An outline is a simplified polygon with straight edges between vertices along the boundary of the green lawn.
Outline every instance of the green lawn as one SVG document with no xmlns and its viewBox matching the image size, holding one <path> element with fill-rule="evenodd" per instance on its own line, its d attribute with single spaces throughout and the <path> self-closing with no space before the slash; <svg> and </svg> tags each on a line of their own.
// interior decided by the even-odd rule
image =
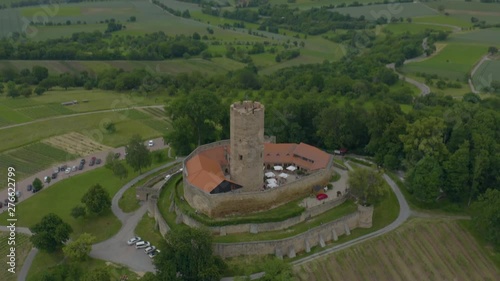
<svg viewBox="0 0 500 281">
<path fill-rule="evenodd" d="M 15 245 L 8 245 L 9 232 L 0 232 L 0 251 L 2 254 L 0 261 L 2 262 L 3 268 L 2 272 L 0 274 L 0 280 L 5 281 L 13 281 L 17 280 L 20 271 L 28 254 L 32 247 L 32 245 L 29 240 L 29 236 L 21 233 L 15 233 Z M 10 254 L 10 248 L 15 246 L 15 272 L 14 274 L 6 270 L 11 267 L 7 265 L 10 258 L 6 256 Z"/>
<path fill-rule="evenodd" d="M 500 81 L 500 60 L 491 60 L 483 62 L 477 70 L 472 78 L 473 83 L 477 90 L 480 90 L 490 86 L 491 82 L 497 80 L 495 81 Z"/>
<path fill-rule="evenodd" d="M 135 231 L 134 233 L 145 241 L 149 241 L 150 243 L 158 248 L 160 244 L 160 242 L 164 239 L 159 232 L 159 231 L 155 226 L 155 219 L 151 217 L 149 217 L 148 213 L 146 213 L 136 226 Z"/>
<path fill-rule="evenodd" d="M 83 274 L 91 271 L 96 268 L 107 267 L 111 276 L 111 280 L 116 281 L 120 280 L 121 276 L 125 275 L 129 276 L 128 281 L 135 281 L 139 280 L 139 276 L 124 266 L 97 259 L 90 258 L 85 261 L 71 263 L 77 266 L 78 270 Z M 40 275 L 49 268 L 61 264 L 67 264 L 72 262 L 65 260 L 64 259 L 62 252 L 59 252 L 51 254 L 41 251 L 39 251 L 33 262 L 32 266 L 28 272 L 27 281 L 36 281 L 40 280 Z"/>
<path fill-rule="evenodd" d="M 426 60 L 408 64 L 402 67 L 402 71 L 405 73 L 416 73 L 418 72 L 432 74 L 436 74 L 441 77 L 455 80 L 456 79 L 463 79 L 470 71 L 474 65 L 479 61 L 481 57 L 487 53 L 487 47 L 481 45 L 449 43 L 438 53 L 434 56 Z"/>
<path fill-rule="evenodd" d="M 282 231 L 263 232 L 255 234 L 249 233 L 231 234 L 224 236 L 218 236 L 214 237 L 214 241 L 218 243 L 227 243 L 247 241 L 260 241 L 280 239 L 291 237 L 304 232 L 319 225 L 335 220 L 352 213 L 357 210 L 357 205 L 350 201 L 346 201 L 346 202 L 332 209 L 305 222 L 300 223 Z"/>
<path fill-rule="evenodd" d="M 57 5 L 55 6 L 47 6 L 49 12 L 45 12 L 45 9 L 41 9 L 40 7 L 32 7 L 22 8 L 21 11 L 21 15 L 25 17 L 32 18 L 36 18 L 36 16 L 40 14 L 45 15 L 50 15 L 51 12 L 55 14 L 57 16 L 78 16 L 82 13 L 80 7 L 61 5 Z"/>
<path fill-rule="evenodd" d="M 55 213 L 72 226 L 73 230 L 72 238 L 74 239 L 80 234 L 86 232 L 95 235 L 98 241 L 106 240 L 117 232 L 121 226 L 120 222 L 110 211 L 104 215 L 99 217 L 95 216 L 83 219 L 76 220 L 70 216 L 71 209 L 79 204 L 82 197 L 93 184 L 100 184 L 112 196 L 126 183 L 138 175 L 129 170 L 129 174 L 128 178 L 120 180 L 107 169 L 103 167 L 91 171 L 70 177 L 47 188 L 36 195 L 18 204 L 17 209 L 18 226 L 30 227 L 39 222 L 41 218 L 49 213 Z M 4 222 L 7 217 L 7 213 L 2 213 L 0 217 Z"/>
</svg>

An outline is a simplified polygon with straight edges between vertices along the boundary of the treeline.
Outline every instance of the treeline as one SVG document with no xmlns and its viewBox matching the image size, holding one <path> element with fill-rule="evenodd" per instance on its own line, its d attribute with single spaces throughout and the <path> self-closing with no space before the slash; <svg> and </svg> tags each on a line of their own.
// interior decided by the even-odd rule
<svg viewBox="0 0 500 281">
<path fill-rule="evenodd" d="M 60 4 L 69 3 L 91 2 L 98 2 L 111 1 L 115 1 L 113 0 L 22 0 L 20 1 L 15 1 L 10 4 L 10 7 L 13 8 L 25 7 L 29 6 L 48 5 Z M 4 5 L 5 9 L 6 5 Z"/>
<path fill-rule="evenodd" d="M 164 32 L 159 32 L 148 34 L 141 36 L 111 36 L 107 33 L 119 30 L 122 26 L 117 23 L 108 23 L 108 27 L 107 32 L 103 33 L 99 31 L 74 33 L 71 37 L 67 38 L 52 39 L 43 41 L 27 41 L 0 39 L 0 59 L 39 60 L 159 60 L 198 55 L 207 48 L 206 44 L 189 36 L 181 35 L 176 35 L 175 37 L 167 36 Z"/>
<path fill-rule="evenodd" d="M 216 16 L 220 16 L 231 19 L 260 24 L 260 30 L 267 30 L 271 32 L 277 33 L 279 28 L 283 28 L 297 32 L 301 32 L 312 35 L 321 34 L 331 30 L 340 29 L 362 29 L 371 27 L 372 23 L 364 19 L 364 17 L 357 18 L 330 11 L 326 7 L 322 8 L 311 8 L 310 10 L 302 11 L 297 8 L 289 8 L 289 6 L 284 4 L 280 5 L 270 5 L 272 4 L 261 5 L 257 11 L 248 9 L 244 9 L 238 8 L 233 11 L 223 10 L 220 7 L 205 3 L 202 3 L 202 12 L 208 14 Z"/>
<path fill-rule="evenodd" d="M 156 5 L 174 15 L 180 17 L 187 18 L 191 18 L 190 13 L 187 9 L 182 12 L 182 11 L 171 8 L 161 2 L 157 0 L 153 0 L 152 3 Z"/>
</svg>

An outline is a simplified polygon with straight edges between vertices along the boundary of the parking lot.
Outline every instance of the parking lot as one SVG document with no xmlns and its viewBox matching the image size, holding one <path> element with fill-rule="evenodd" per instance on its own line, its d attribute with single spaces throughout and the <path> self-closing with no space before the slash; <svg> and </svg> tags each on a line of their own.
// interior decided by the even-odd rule
<svg viewBox="0 0 500 281">
<path fill-rule="evenodd" d="M 64 163 L 55 164 L 51 167 L 27 178 L 16 182 L 16 191 L 20 191 L 22 195 L 18 198 L 18 202 L 21 202 L 37 194 L 36 193 L 28 192 L 26 187 L 33 182 L 36 177 L 43 181 L 46 176 L 51 177 L 55 167 L 59 167 L 63 165 L 67 165 L 67 167 L 71 167 L 75 166 L 77 167 L 76 171 L 72 171 L 68 173 L 63 172 L 59 172 L 56 179 L 51 179 L 50 183 L 44 183 L 44 187 L 40 192 L 58 182 L 64 179 L 104 166 L 106 157 L 110 151 L 104 151 L 97 153 L 80 158 Z M 145 145 L 152 151 L 162 149 L 166 147 L 163 142 L 162 138 L 153 139 L 154 145 L 150 147 L 149 142 L 145 142 Z M 114 153 L 120 153 L 120 159 L 124 159 L 125 146 L 110 150 Z M 89 166 L 89 162 L 93 156 L 97 159 L 101 159 L 101 164 L 97 165 Z M 0 202 L 4 202 L 7 197 L 7 188 L 0 191 Z M 82 170 L 78 170 L 81 158 L 85 158 L 86 162 Z M 0 210 L 0 214 L 8 209 L 3 206 Z"/>
</svg>

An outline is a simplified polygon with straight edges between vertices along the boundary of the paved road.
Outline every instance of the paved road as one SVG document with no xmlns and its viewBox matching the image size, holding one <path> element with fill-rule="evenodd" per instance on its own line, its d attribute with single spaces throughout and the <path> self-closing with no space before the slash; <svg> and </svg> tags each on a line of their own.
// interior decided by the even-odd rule
<svg viewBox="0 0 500 281">
<path fill-rule="evenodd" d="M 398 216 L 396 220 L 389 225 L 379 230 L 344 243 L 334 247 L 325 250 L 307 257 L 305 257 L 296 261 L 292 262 L 293 265 L 300 265 L 318 258 L 343 249 L 347 248 L 365 241 L 372 238 L 380 236 L 395 229 L 401 225 L 410 217 L 411 213 L 409 206 L 400 190 L 390 177 L 385 174 L 383 176 L 393 191 L 395 193 L 400 206 L 400 211 Z"/>
<path fill-rule="evenodd" d="M 141 180 L 149 175 L 174 164 L 182 161 L 184 159 L 178 159 L 173 161 L 145 173 L 126 184 L 116 193 L 112 200 L 112 210 L 116 217 L 122 222 L 122 226 L 119 232 L 111 238 L 105 241 L 99 243 L 92 246 L 92 250 L 89 256 L 96 258 L 124 265 L 134 271 L 142 273 L 149 272 L 154 272 L 155 268 L 150 258 L 144 253 L 143 249 L 137 249 L 133 246 L 128 246 L 126 241 L 135 235 L 134 231 L 138 223 L 147 211 L 147 205 L 145 204 L 136 211 L 131 213 L 125 213 L 118 207 L 118 202 L 124 192 L 137 182 Z"/>
<path fill-rule="evenodd" d="M 398 72 L 396 71 L 394 62 L 385 66 L 390 69 L 391 69 L 398 75 L 399 79 L 409 83 L 417 87 L 420 91 L 422 96 L 428 95 L 430 93 L 430 89 L 426 84 L 415 80 L 404 76 Z"/>
<path fill-rule="evenodd" d="M 93 154 L 84 157 L 87 161 L 83 170 L 78 170 L 65 175 L 64 171 L 59 173 L 56 179 L 51 180 L 50 184 L 44 183 L 44 188 L 38 192 L 43 192 L 46 188 L 50 188 L 55 183 L 72 176 L 86 172 L 103 166 L 107 155 L 111 151 L 104 151 Z M 52 168 L 47 169 L 15 183 L 17 190 L 21 191 L 21 196 L 17 204 L 39 193 L 27 192 L 26 187 L 32 183 L 35 178 L 43 179 L 45 176 L 49 176 L 53 173 L 54 167 L 60 166 L 66 164 L 70 167 L 79 165 L 80 158 L 66 163 L 54 164 Z M 152 151 L 166 148 L 169 146 L 164 144 L 163 138 L 156 138 L 154 141 L 154 146 L 148 148 Z M 88 163 L 91 157 L 101 158 L 103 162 L 99 165 L 89 166 Z M 121 153 L 120 159 L 124 159 L 125 148 L 124 146 L 110 150 L 114 153 Z M 4 189 L 0 191 L 0 200 L 3 202 L 7 197 L 8 189 Z M 0 209 L 0 214 L 8 209 L 4 207 Z"/>
<path fill-rule="evenodd" d="M 12 128 L 27 125 L 45 121 L 50 120 L 59 119 L 78 116 L 88 115 L 100 113 L 129 110 L 133 109 L 150 108 L 162 108 L 165 106 L 161 105 L 153 105 L 151 106 L 137 106 L 126 108 L 109 109 L 89 112 L 78 113 L 65 115 L 56 116 L 45 118 L 35 120 L 27 122 L 0 127 L 0 130 Z"/>
</svg>

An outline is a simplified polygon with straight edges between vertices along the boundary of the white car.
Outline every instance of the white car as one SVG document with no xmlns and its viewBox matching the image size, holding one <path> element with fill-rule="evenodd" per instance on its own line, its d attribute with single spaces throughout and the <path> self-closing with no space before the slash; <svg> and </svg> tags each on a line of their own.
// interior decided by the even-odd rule
<svg viewBox="0 0 500 281">
<path fill-rule="evenodd" d="M 137 242 L 142 241 L 141 237 L 136 236 L 132 238 L 127 241 L 127 244 L 130 245 L 136 244 Z"/>
<path fill-rule="evenodd" d="M 148 247 L 151 246 L 150 242 L 146 241 L 140 241 L 138 242 L 137 242 L 135 247 L 137 248 L 135 249 L 146 248 Z"/>
<path fill-rule="evenodd" d="M 69 174 L 71 172 L 71 168 L 69 167 L 65 170 L 65 174 Z"/>
<path fill-rule="evenodd" d="M 168 180 L 171 176 L 172 175 L 168 174 L 165 176 L 165 180 Z"/>
<path fill-rule="evenodd" d="M 153 140 L 149 140 L 148 145 L 150 147 L 154 146 L 154 141 Z"/>
<path fill-rule="evenodd" d="M 160 250 L 156 250 L 152 252 L 147 255 L 151 258 L 154 258 L 159 252 L 160 254 Z"/>
<path fill-rule="evenodd" d="M 156 250 L 156 247 L 155 246 L 151 246 L 144 249 L 144 250 L 146 254 L 148 254 Z"/>
</svg>

